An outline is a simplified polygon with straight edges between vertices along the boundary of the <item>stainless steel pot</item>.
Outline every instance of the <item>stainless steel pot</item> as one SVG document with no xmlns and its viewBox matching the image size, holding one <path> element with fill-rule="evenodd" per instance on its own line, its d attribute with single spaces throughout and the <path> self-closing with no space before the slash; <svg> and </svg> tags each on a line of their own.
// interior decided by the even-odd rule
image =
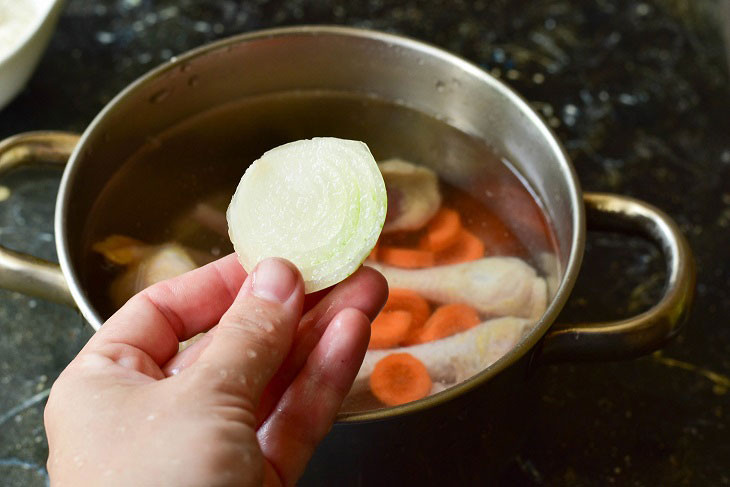
<svg viewBox="0 0 730 487">
<path fill-rule="evenodd" d="M 509 158 L 537 192 L 555 228 L 560 266 L 560 283 L 547 311 L 530 335 L 506 356 L 470 380 L 434 396 L 395 408 L 343 415 L 318 451 L 303 482 L 357 485 L 429 483 L 458 470 L 483 474 L 481 466 L 494 465 L 513 450 L 523 429 L 521 418 L 533 405 L 528 377 L 534 373 L 536 363 L 554 360 L 603 360 L 637 356 L 658 348 L 677 331 L 690 305 L 695 279 L 693 261 L 687 243 L 670 217 L 646 203 L 618 195 L 582 193 L 573 168 L 557 139 L 525 101 L 505 85 L 473 65 L 453 55 L 417 41 L 383 33 L 340 27 L 298 27 L 264 31 L 226 39 L 184 54 L 137 80 L 110 102 L 81 136 L 52 132 L 25 133 L 0 142 L 0 171 L 43 161 L 65 166 L 56 206 L 55 229 L 60 266 L 4 249 L 0 250 L 0 286 L 76 306 L 96 330 L 103 323 L 79 278 L 82 229 L 100 191 L 125 161 L 145 140 L 182 120 L 223 103 L 256 95 L 295 91 L 305 94 L 320 90 L 384 98 L 441 118 L 459 129 L 480 137 Z M 590 224 L 642 234 L 659 243 L 667 259 L 668 281 L 661 301 L 644 313 L 623 321 L 563 326 L 554 323 L 575 282 L 583 255 L 586 213 Z M 478 458 L 450 455 L 448 449 L 483 452 Z"/>
</svg>

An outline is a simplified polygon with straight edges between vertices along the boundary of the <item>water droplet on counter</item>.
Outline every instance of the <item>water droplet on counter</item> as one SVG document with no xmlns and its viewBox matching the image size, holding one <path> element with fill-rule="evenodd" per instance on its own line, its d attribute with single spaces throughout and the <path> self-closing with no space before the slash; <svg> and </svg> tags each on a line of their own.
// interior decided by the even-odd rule
<svg viewBox="0 0 730 487">
<path fill-rule="evenodd" d="M 170 90 L 166 89 L 162 89 L 155 93 L 149 98 L 149 102 L 153 104 L 159 103 L 160 102 L 167 98 L 170 94 Z"/>
<path fill-rule="evenodd" d="M 565 114 L 571 116 L 576 116 L 578 113 L 578 109 L 575 105 L 571 104 L 566 104 L 563 109 Z"/>
<path fill-rule="evenodd" d="M 198 21 L 194 23 L 193 27 L 195 31 L 202 33 L 206 33 L 210 32 L 211 28 L 211 25 L 203 21 Z"/>
<path fill-rule="evenodd" d="M 99 43 L 104 44 L 110 44 L 115 41 L 115 36 L 112 32 L 101 31 L 96 33 L 96 39 Z"/>
<path fill-rule="evenodd" d="M 645 3 L 641 3 L 637 5 L 636 5 L 635 9 L 636 13 L 640 16 L 644 16 L 648 15 L 651 11 L 651 7 L 647 4 Z"/>
<path fill-rule="evenodd" d="M 503 49 L 499 48 L 496 48 L 493 52 L 492 56 L 495 62 L 500 63 L 501 63 L 505 62 L 507 58 L 506 53 Z"/>
</svg>

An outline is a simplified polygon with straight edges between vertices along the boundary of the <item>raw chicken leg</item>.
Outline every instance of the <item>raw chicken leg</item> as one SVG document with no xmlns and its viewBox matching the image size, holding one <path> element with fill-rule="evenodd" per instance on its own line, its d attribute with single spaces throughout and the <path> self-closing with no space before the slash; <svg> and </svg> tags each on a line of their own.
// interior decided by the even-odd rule
<svg viewBox="0 0 730 487">
<path fill-rule="evenodd" d="M 368 261 L 364 264 L 383 273 L 391 287 L 411 289 L 427 299 L 440 303 L 464 302 L 471 305 L 481 313 L 488 316 L 515 316 L 536 320 L 544 313 L 547 303 L 546 284 L 533 268 L 519 258 L 509 257 L 488 257 L 467 263 L 412 270 L 398 268 Z"/>
<path fill-rule="evenodd" d="M 431 169 L 399 159 L 392 159 L 378 163 L 385 183 L 388 197 L 388 211 L 382 233 L 388 233 L 398 231 L 416 230 L 424 226 L 434 215 L 438 210 L 441 204 L 441 196 L 436 173 Z"/>
<path fill-rule="evenodd" d="M 408 353 L 420 360 L 426 366 L 432 381 L 452 385 L 467 379 L 476 373 L 486 368 L 510 351 L 534 324 L 533 320 L 511 317 L 503 317 L 486 321 L 464 332 L 439 340 L 418 345 L 393 349 L 368 350 L 350 393 L 352 395 L 363 392 L 369 388 L 369 378 L 377 362 L 388 355 L 396 353 Z"/>
</svg>

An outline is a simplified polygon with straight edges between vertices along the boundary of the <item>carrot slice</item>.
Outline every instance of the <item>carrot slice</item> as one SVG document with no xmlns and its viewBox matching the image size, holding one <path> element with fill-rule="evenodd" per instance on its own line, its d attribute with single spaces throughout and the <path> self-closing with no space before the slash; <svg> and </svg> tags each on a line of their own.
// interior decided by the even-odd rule
<svg viewBox="0 0 730 487">
<path fill-rule="evenodd" d="M 412 249 L 397 247 L 381 246 L 378 251 L 378 257 L 381 262 L 391 265 L 404 268 L 417 268 L 430 267 L 434 265 L 434 253 L 427 250 Z"/>
<path fill-rule="evenodd" d="M 439 307 L 426 322 L 416 338 L 415 344 L 429 342 L 450 336 L 476 326 L 480 321 L 477 311 L 472 307 L 463 303 L 454 303 L 445 305 Z"/>
<path fill-rule="evenodd" d="M 485 209 L 479 217 L 479 225 L 474 225 L 469 229 L 484 243 L 486 251 L 489 255 L 504 255 L 525 257 L 527 253 L 525 249 L 519 240 L 515 235 L 495 213 Z"/>
<path fill-rule="evenodd" d="M 147 246 L 140 241 L 133 238 L 121 235 L 113 234 L 103 240 L 92 245 L 92 249 L 96 252 L 100 253 L 109 261 L 115 264 L 122 265 L 128 265 L 144 257 L 147 251 Z"/>
<path fill-rule="evenodd" d="M 370 388 L 374 396 L 387 406 L 394 406 L 421 399 L 430 393 L 432 386 L 432 381 L 425 366 L 417 359 L 408 353 L 396 353 L 381 359 L 375 366 L 369 380 Z"/>
<path fill-rule="evenodd" d="M 417 293 L 409 289 L 397 288 L 390 289 L 387 301 L 382 312 L 389 312 L 399 310 L 409 311 L 411 318 L 411 323 L 406 337 L 400 343 L 406 345 L 410 342 L 419 334 L 421 329 L 431 313 L 430 306 L 426 300 Z"/>
<path fill-rule="evenodd" d="M 441 208 L 430 221 L 427 226 L 426 233 L 421 240 L 419 246 L 422 249 L 437 252 L 445 249 L 455 244 L 459 238 L 459 234 L 462 227 L 459 213 L 454 210 L 447 208 Z"/>
<path fill-rule="evenodd" d="M 416 292 L 408 289 L 397 288 L 390 289 L 387 301 L 382 312 L 388 312 L 401 310 L 410 312 L 412 320 L 411 324 L 411 328 L 421 328 L 430 315 L 430 307 L 427 301 Z"/>
<path fill-rule="evenodd" d="M 457 241 L 452 245 L 436 254 L 435 261 L 436 265 L 445 265 L 466 262 L 478 259 L 483 257 L 485 252 L 484 244 L 481 240 L 468 230 L 462 229 L 459 233 Z"/>
<path fill-rule="evenodd" d="M 461 215 L 471 215 L 462 222 L 463 227 L 471 232 L 484 243 L 487 255 L 506 255 L 523 257 L 527 255 L 526 251 L 518 239 L 499 217 L 489 207 L 499 200 L 510 201 L 506 197 L 500 199 L 499 185 L 495 186 L 491 181 L 483 190 L 485 194 L 494 194 L 493 201 L 488 201 L 486 207 L 484 201 L 479 201 L 467 194 L 462 192 L 447 195 L 446 198 L 450 200 L 453 207 L 458 208 Z M 513 221 L 510 216 L 509 221 Z"/>
<path fill-rule="evenodd" d="M 371 335 L 368 348 L 373 349 L 377 349 L 390 348 L 395 346 L 405 339 L 411 327 L 412 317 L 410 312 L 401 310 L 395 311 L 381 312 L 372 323 L 371 328 Z"/>
<path fill-rule="evenodd" d="M 405 338 L 401 343 L 404 346 L 410 346 L 422 343 L 420 340 L 420 336 L 423 331 L 423 327 L 416 328 L 412 326 L 410 331 Z"/>
</svg>

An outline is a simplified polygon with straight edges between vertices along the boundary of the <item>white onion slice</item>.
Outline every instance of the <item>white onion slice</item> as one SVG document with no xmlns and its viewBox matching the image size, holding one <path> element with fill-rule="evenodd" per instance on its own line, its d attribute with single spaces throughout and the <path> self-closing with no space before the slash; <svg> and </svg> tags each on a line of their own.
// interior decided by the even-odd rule
<svg viewBox="0 0 730 487">
<path fill-rule="evenodd" d="M 242 178 L 227 210 L 229 234 L 239 260 L 247 272 L 251 272 L 257 263 L 267 257 L 282 257 L 294 263 L 302 274 L 307 294 L 340 282 L 356 270 L 375 246 L 385 220 L 387 201 L 384 181 L 376 163 L 366 144 L 362 142 L 327 137 L 291 142 L 268 151 L 248 168 Z"/>
</svg>

